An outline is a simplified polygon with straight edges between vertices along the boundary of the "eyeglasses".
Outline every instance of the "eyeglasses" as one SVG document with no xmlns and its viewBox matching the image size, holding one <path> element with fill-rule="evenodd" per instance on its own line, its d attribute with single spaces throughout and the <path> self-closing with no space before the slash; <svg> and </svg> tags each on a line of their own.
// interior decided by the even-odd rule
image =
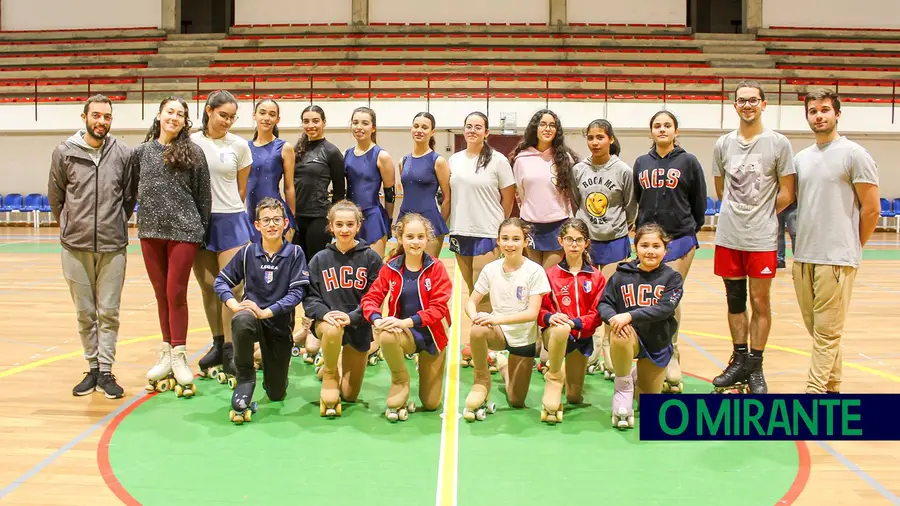
<svg viewBox="0 0 900 506">
<path fill-rule="evenodd" d="M 466 131 L 470 131 L 481 132 L 485 130 L 485 127 L 481 125 L 470 125 L 468 124 L 464 126 L 464 130 Z"/>
<path fill-rule="evenodd" d="M 562 241 L 567 245 L 577 244 L 577 245 L 581 246 L 585 244 L 587 240 L 583 237 L 574 238 L 569 236 L 565 236 Z"/>
<path fill-rule="evenodd" d="M 557 128 L 557 124 L 555 123 L 551 123 L 541 122 L 537 125 L 539 130 L 543 130 L 547 129 L 556 130 Z"/>
<path fill-rule="evenodd" d="M 216 112 L 220 118 L 224 121 L 233 123 L 237 121 L 238 117 L 237 115 L 230 115 L 224 112 L 220 111 Z"/>
<path fill-rule="evenodd" d="M 757 97 L 753 97 L 749 99 L 740 98 L 736 99 L 736 103 L 739 107 L 748 104 L 755 107 L 761 103 L 761 98 Z"/>
<path fill-rule="evenodd" d="M 285 218 L 283 217 L 277 217 L 271 218 L 265 217 L 267 218 L 261 218 L 258 220 L 262 226 L 268 226 L 272 224 L 276 226 L 280 226 L 283 225 Z"/>
</svg>

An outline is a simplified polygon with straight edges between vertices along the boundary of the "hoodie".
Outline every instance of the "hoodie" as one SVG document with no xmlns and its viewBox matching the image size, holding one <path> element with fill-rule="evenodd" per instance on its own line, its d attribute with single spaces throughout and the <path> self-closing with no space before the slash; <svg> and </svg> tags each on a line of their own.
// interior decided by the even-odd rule
<svg viewBox="0 0 900 506">
<path fill-rule="evenodd" d="M 617 270 L 609 280 L 598 309 L 604 323 L 608 323 L 611 318 L 619 314 L 629 312 L 632 317 L 632 326 L 646 349 L 652 352 L 658 352 L 670 345 L 677 326 L 675 311 L 683 295 L 683 280 L 681 274 L 663 263 L 655 270 L 648 272 L 641 270 L 638 266 L 638 259 L 618 265 Z"/>
<path fill-rule="evenodd" d="M 550 223 L 567 219 L 571 214 L 571 207 L 570 200 L 565 192 L 560 192 L 555 184 L 556 174 L 554 162 L 554 150 L 550 148 L 542 152 L 533 147 L 529 147 L 519 153 L 516 157 L 512 168 L 520 201 L 520 217 L 527 222 L 536 223 Z"/>
<path fill-rule="evenodd" d="M 333 242 L 328 244 L 325 249 L 318 252 L 309 263 L 310 277 L 309 292 L 303 303 L 306 316 L 320 322 L 328 312 L 336 310 L 348 314 L 351 322 L 345 332 L 356 333 L 365 333 L 367 337 L 371 337 L 371 325 L 364 319 L 361 303 L 363 296 L 375 282 L 383 265 L 381 257 L 364 241 L 358 240 L 358 244 L 346 253 L 342 253 Z"/>
<path fill-rule="evenodd" d="M 136 181 L 129 162 L 133 151 L 122 142 L 111 136 L 107 135 L 101 148 L 92 148 L 84 140 L 85 131 L 81 129 L 57 147 L 52 154 L 48 185 L 48 199 L 54 217 L 60 225 L 60 239 L 63 246 L 71 250 L 102 252 L 114 252 L 128 246 L 128 221 L 134 210 L 136 199 Z"/>
<path fill-rule="evenodd" d="M 576 194 L 579 206 L 575 216 L 588 224 L 590 239 L 594 241 L 610 241 L 627 236 L 631 227 L 634 223 L 637 210 L 637 201 L 634 196 L 632 171 L 630 167 L 615 154 L 603 165 L 594 165 L 589 157 L 575 165 Z"/>
<path fill-rule="evenodd" d="M 707 187 L 702 167 L 697 158 L 680 147 L 676 147 L 665 157 L 660 157 L 655 148 L 636 160 L 634 166 L 634 187 L 636 197 L 639 203 L 637 223 L 637 227 L 650 222 L 658 223 L 674 239 L 699 233 L 704 223 L 707 204 Z"/>
</svg>

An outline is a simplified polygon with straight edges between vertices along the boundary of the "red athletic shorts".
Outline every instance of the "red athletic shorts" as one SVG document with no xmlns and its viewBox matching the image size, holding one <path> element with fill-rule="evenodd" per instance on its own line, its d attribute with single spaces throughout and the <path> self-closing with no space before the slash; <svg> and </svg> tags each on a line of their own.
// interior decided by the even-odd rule
<svg viewBox="0 0 900 506">
<path fill-rule="evenodd" d="M 736 250 L 716 245 L 714 259 L 714 275 L 725 278 L 740 278 L 744 277 L 759 278 L 774 278 L 776 274 L 777 260 L 777 251 L 755 252 Z"/>
</svg>

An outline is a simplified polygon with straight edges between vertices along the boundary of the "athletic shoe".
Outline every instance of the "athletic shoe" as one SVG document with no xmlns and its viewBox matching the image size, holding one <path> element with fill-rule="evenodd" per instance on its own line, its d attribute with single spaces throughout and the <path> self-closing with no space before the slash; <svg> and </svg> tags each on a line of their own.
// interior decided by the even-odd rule
<svg viewBox="0 0 900 506">
<path fill-rule="evenodd" d="M 84 373 L 84 377 L 80 383 L 74 387 L 72 392 L 74 396 L 85 396 L 95 391 L 99 374 L 99 369 L 90 368 L 90 372 Z"/>
<path fill-rule="evenodd" d="M 118 399 L 124 397 L 124 391 L 121 386 L 117 383 L 114 375 L 109 372 L 104 372 L 99 377 L 97 381 L 96 391 L 105 393 L 105 396 L 109 399 Z"/>
</svg>

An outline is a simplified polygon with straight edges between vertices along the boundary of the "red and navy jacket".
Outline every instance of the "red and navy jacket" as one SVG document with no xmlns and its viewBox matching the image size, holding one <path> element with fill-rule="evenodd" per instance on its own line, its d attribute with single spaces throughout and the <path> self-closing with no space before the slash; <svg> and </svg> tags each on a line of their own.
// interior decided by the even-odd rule
<svg viewBox="0 0 900 506">
<path fill-rule="evenodd" d="M 444 264 L 427 254 L 423 254 L 423 266 L 418 276 L 418 290 L 420 301 L 420 309 L 411 318 L 416 327 L 428 329 L 433 337 L 438 350 L 444 350 L 448 341 L 447 329 L 452 323 L 448 304 L 452 294 L 452 284 Z M 387 262 L 381 269 L 375 282 L 362 299 L 361 304 L 365 318 L 371 323 L 382 317 L 382 307 L 387 298 L 387 316 L 398 317 L 400 293 L 402 293 L 403 279 L 402 271 L 405 267 L 405 255 L 400 255 Z"/>
<path fill-rule="evenodd" d="M 544 295 L 538 319 L 539 327 L 544 328 L 550 327 L 549 320 L 554 313 L 564 313 L 573 321 L 574 325 L 571 335 L 576 338 L 591 338 L 596 330 L 602 322 L 597 308 L 604 292 L 606 281 L 600 271 L 587 263 L 583 263 L 582 269 L 576 274 L 571 273 L 565 258 L 558 264 L 546 270 L 552 291 Z"/>
</svg>

